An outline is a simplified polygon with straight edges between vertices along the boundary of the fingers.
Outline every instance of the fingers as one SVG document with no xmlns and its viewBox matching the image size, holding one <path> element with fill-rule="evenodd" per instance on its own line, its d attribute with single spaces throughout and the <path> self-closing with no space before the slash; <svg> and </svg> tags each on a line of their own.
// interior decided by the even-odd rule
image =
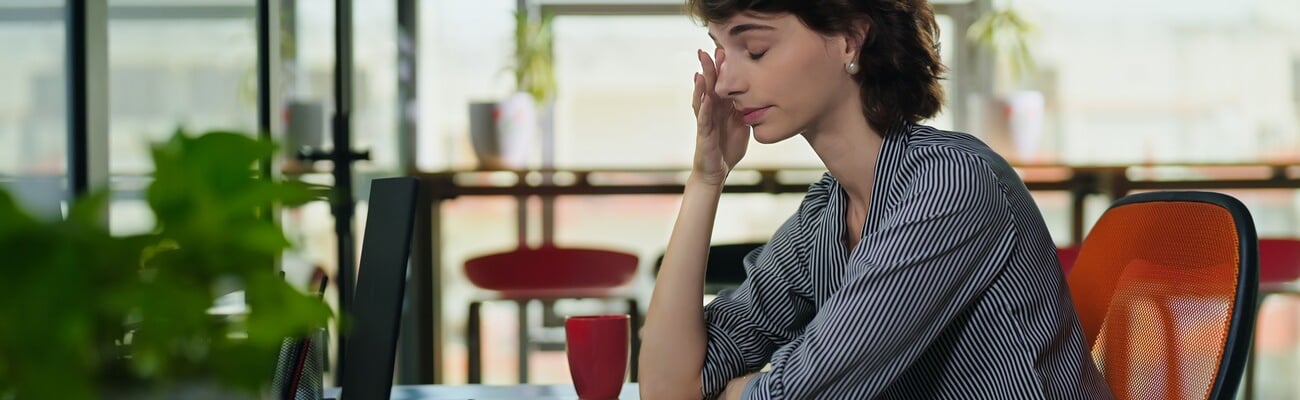
<svg viewBox="0 0 1300 400">
<path fill-rule="evenodd" d="M 712 110 L 711 103 L 715 96 L 713 89 L 716 81 L 717 71 L 715 61 L 702 49 L 696 52 L 702 68 L 702 72 L 696 74 L 696 89 L 693 101 L 693 105 L 697 118 L 697 124 L 707 124 L 710 117 L 708 114 Z M 714 53 L 721 52 L 718 48 Z"/>
<path fill-rule="evenodd" d="M 725 52 L 720 49 L 715 49 L 715 55 L 714 59 L 716 60 L 716 71 L 721 71 L 722 66 L 725 60 Z"/>
<path fill-rule="evenodd" d="M 702 50 L 698 50 L 698 54 L 699 60 L 701 64 L 705 87 L 706 90 L 704 94 L 707 96 L 711 94 L 715 85 L 717 74 L 716 64 L 708 54 Z M 721 51 L 719 49 L 715 50 L 715 54 Z"/>
<path fill-rule="evenodd" d="M 703 76 L 699 73 L 694 73 L 694 90 L 692 98 L 692 107 L 696 116 L 698 117 L 700 112 L 704 89 Z"/>
<path fill-rule="evenodd" d="M 696 117 L 697 126 L 704 127 L 712 124 L 713 116 L 711 115 L 713 107 L 712 97 L 704 82 L 705 80 L 702 74 L 696 73 L 696 95 L 694 96 Z"/>
</svg>

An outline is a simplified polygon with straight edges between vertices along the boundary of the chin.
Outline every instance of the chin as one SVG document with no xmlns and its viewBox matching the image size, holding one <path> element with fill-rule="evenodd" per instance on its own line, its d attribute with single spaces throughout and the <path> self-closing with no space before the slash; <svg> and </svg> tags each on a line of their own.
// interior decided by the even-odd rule
<svg viewBox="0 0 1300 400">
<path fill-rule="evenodd" d="M 785 140 L 796 135 L 798 132 L 771 124 L 760 124 L 752 127 L 752 137 L 758 142 L 764 144 L 774 144 Z"/>
</svg>

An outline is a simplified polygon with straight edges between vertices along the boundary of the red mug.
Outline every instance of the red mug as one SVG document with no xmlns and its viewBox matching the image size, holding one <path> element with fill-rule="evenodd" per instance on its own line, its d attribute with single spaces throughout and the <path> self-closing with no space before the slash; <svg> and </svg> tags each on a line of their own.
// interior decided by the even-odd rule
<svg viewBox="0 0 1300 400">
<path fill-rule="evenodd" d="M 566 351 L 572 378 L 579 398 L 586 400 L 602 400 L 618 398 L 623 386 L 628 360 L 630 320 L 628 315 L 598 315 L 596 316 L 574 316 L 567 319 L 565 325 L 567 346 Z"/>
</svg>

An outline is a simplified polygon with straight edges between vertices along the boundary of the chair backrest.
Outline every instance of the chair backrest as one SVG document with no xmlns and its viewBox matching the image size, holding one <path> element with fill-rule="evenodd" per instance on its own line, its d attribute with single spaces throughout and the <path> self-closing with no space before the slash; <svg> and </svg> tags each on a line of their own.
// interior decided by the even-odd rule
<svg viewBox="0 0 1300 400">
<path fill-rule="evenodd" d="M 342 371 L 340 399 L 388 399 L 391 393 L 398 335 L 418 193 L 418 180 L 410 177 L 376 179 L 372 180 L 364 240 L 361 249 L 351 313 L 352 333 L 347 339 L 345 363 Z"/>
<path fill-rule="evenodd" d="M 467 260 L 464 266 L 467 277 L 474 285 L 486 289 L 507 291 L 512 290 L 583 289 L 618 287 L 630 281 L 635 274 L 638 262 L 636 255 L 620 251 L 600 249 L 556 247 L 550 244 L 535 248 L 522 247 L 509 251 L 478 256 Z"/>
<path fill-rule="evenodd" d="M 754 250 L 766 244 L 762 242 L 745 242 L 743 243 L 717 244 L 710 246 L 705 279 L 705 293 L 715 294 L 723 289 L 736 287 L 742 284 L 747 277 L 743 262 L 744 258 Z M 656 277 L 665 257 L 661 254 L 657 259 L 654 265 Z"/>
<path fill-rule="evenodd" d="M 1260 238 L 1259 243 L 1260 275 L 1260 283 L 1282 283 L 1295 281 L 1300 279 L 1300 239 L 1288 238 Z"/>
<path fill-rule="evenodd" d="M 1117 398 L 1233 399 L 1247 358 L 1254 327 L 1258 280 L 1258 245 L 1253 222 L 1246 207 L 1232 197 L 1218 193 L 1177 191 L 1134 194 L 1118 200 L 1103 214 L 1086 237 L 1068 281 L 1087 342 L 1092 345 L 1092 356 Z"/>
</svg>

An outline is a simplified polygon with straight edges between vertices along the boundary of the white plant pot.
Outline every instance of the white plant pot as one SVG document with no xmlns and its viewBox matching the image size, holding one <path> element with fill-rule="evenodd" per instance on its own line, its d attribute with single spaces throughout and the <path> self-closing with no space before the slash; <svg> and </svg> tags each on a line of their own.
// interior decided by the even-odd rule
<svg viewBox="0 0 1300 400">
<path fill-rule="evenodd" d="M 1043 158 L 1045 109 L 1045 98 L 1040 91 L 1022 90 L 1008 93 L 985 101 L 985 137 L 990 146 L 1012 162 L 1025 163 L 1039 161 Z"/>
<path fill-rule="evenodd" d="M 470 131 L 471 141 L 478 160 L 480 169 L 524 169 L 540 131 L 539 116 L 537 104 L 529 94 L 520 92 L 514 94 L 502 101 L 494 103 L 470 103 Z"/>
<path fill-rule="evenodd" d="M 1025 90 L 1008 93 L 1004 98 L 1004 104 L 1007 109 L 1009 134 L 1017 156 L 1019 160 L 1029 162 L 1036 161 L 1041 158 L 1044 132 L 1045 99 L 1042 93 L 1038 91 Z"/>
</svg>

